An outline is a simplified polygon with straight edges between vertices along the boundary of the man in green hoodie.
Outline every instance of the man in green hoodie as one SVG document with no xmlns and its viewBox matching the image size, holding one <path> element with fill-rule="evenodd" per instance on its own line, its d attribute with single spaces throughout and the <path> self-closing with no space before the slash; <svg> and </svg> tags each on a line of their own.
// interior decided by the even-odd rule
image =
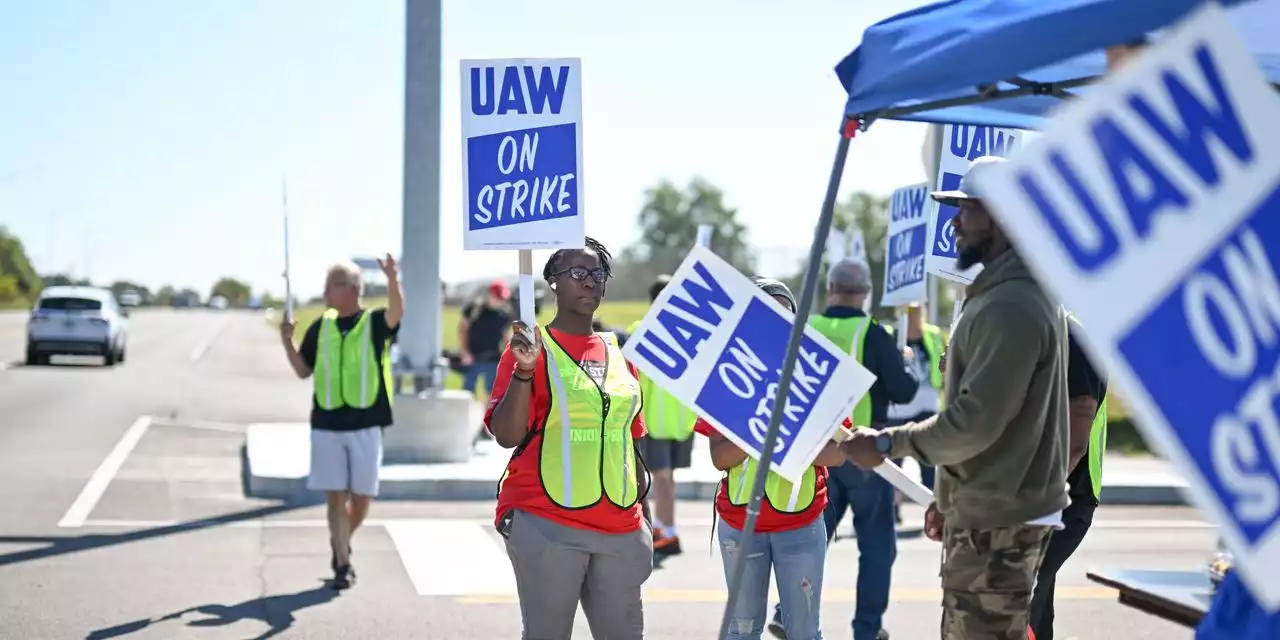
<svg viewBox="0 0 1280 640">
<path fill-rule="evenodd" d="M 846 456 L 861 468 L 874 468 L 887 458 L 908 455 L 937 468 L 935 503 L 926 511 L 926 535 L 943 543 L 942 583 L 943 599 L 942 638 L 950 640 L 1025 638 L 1035 578 L 1052 530 L 1062 527 L 1062 511 L 1068 504 L 1066 471 L 1069 440 L 1067 372 L 1068 346 L 1065 313 L 1041 288 L 985 204 L 974 179 L 1004 159 L 985 156 L 974 160 L 958 190 L 931 194 L 934 200 L 960 208 L 953 221 L 958 251 L 957 266 L 963 270 L 981 262 L 985 268 L 968 288 L 962 314 L 949 341 L 945 379 L 947 406 L 935 417 L 878 432 L 859 430 L 845 445 Z"/>
</svg>

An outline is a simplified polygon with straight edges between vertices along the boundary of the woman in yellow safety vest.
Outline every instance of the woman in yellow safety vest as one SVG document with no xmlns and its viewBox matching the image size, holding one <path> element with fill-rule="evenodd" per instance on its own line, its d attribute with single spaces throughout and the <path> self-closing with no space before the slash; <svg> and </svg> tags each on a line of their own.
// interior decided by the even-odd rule
<svg viewBox="0 0 1280 640">
<path fill-rule="evenodd" d="M 751 545 L 751 549 L 729 630 L 728 640 L 759 639 L 765 629 L 771 570 L 777 577 L 777 585 L 786 637 L 790 640 L 814 640 L 820 638 L 820 606 L 828 532 L 822 515 L 827 503 L 827 465 L 841 465 L 846 459 L 833 440 L 820 453 L 798 483 L 791 483 L 772 471 L 767 475 L 766 488 Z M 715 502 L 719 528 L 719 543 L 727 583 L 743 538 L 746 506 L 750 498 L 756 471 L 756 460 L 704 421 L 700 419 L 694 429 L 709 438 L 713 465 L 726 473 L 720 484 Z M 783 306 L 794 312 L 796 302 L 789 289 L 779 281 L 759 278 L 756 284 Z"/>
<path fill-rule="evenodd" d="M 641 410 L 641 391 L 635 370 L 624 359 L 614 333 L 595 333 L 592 323 L 611 276 L 610 254 L 597 240 L 586 238 L 586 248 L 557 250 L 546 264 L 542 275 L 557 299 L 556 314 L 545 330 L 516 323 L 511 341 L 502 356 L 484 422 L 498 444 L 514 450 L 498 489 L 495 525 L 504 539 L 514 570 L 526 638 L 569 638 L 580 603 L 595 637 L 623 640 L 640 640 L 644 627 L 640 589 L 652 571 L 653 536 L 643 505 L 649 481 L 635 442 L 645 433 Z"/>
</svg>

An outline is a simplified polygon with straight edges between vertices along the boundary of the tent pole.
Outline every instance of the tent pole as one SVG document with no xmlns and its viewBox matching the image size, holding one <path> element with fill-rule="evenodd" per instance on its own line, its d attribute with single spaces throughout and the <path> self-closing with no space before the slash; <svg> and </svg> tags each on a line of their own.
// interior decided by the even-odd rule
<svg viewBox="0 0 1280 640">
<path fill-rule="evenodd" d="M 778 438 L 783 411 L 789 394 L 798 353 L 816 294 L 818 275 L 834 215 L 834 209 L 851 139 L 856 135 L 859 124 L 857 120 L 846 118 L 842 124 L 842 130 L 820 216 L 816 225 L 798 306 L 773 403 L 769 424 L 761 449 L 762 454 L 753 482 L 751 498 L 747 506 L 742 539 L 733 558 L 733 566 L 728 583 L 728 595 L 719 635 L 720 640 L 727 640 L 729 628 L 738 599 L 747 560 L 751 552 L 751 543 L 760 509 L 767 476 L 772 462 L 772 454 Z"/>
</svg>

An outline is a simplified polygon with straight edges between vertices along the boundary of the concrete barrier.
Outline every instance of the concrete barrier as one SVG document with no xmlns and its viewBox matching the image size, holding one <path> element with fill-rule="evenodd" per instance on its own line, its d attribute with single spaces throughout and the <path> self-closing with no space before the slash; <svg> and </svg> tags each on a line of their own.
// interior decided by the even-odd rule
<svg viewBox="0 0 1280 640">
<path fill-rule="evenodd" d="M 465 462 L 471 458 L 475 440 L 482 426 L 482 411 L 472 394 L 456 390 L 423 392 L 417 395 L 396 395 L 394 402 L 394 426 L 386 430 L 383 436 L 384 460 L 386 464 L 450 463 Z"/>
</svg>

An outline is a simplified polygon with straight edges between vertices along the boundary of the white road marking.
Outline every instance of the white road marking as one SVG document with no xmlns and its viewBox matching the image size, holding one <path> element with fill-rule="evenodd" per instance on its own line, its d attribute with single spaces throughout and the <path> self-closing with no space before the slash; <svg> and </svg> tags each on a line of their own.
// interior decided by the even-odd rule
<svg viewBox="0 0 1280 640">
<path fill-rule="evenodd" d="M 229 522 L 219 522 L 213 517 L 206 520 L 187 521 L 177 520 L 85 520 L 83 526 L 111 527 L 109 529 L 161 529 L 172 526 L 186 526 L 196 530 L 200 527 L 228 527 L 228 529 L 324 529 L 329 526 L 329 522 L 321 520 L 291 520 L 284 518 L 241 520 Z M 448 522 L 476 526 L 493 526 L 493 517 L 482 518 L 386 518 L 382 521 L 377 518 L 370 518 L 360 527 L 412 524 L 423 522 Z"/>
<path fill-rule="evenodd" d="M 385 526 L 396 547 L 405 569 L 418 594 L 424 596 L 441 596 L 479 594 L 516 594 L 516 586 L 509 559 L 496 537 L 485 530 L 486 526 L 474 522 L 451 520 L 392 521 Z M 492 532 L 492 523 L 486 527 Z"/>
<path fill-rule="evenodd" d="M 159 427 L 169 427 L 187 429 L 208 430 L 239 434 L 242 435 L 246 433 L 248 426 L 244 424 L 217 422 L 211 421 L 179 421 L 175 422 L 164 420 L 154 420 L 152 426 Z"/>
<path fill-rule="evenodd" d="M 1218 526 L 1208 522 L 1188 520 L 1097 520 L 1092 523 L 1091 528 L 1124 529 L 1206 529 L 1214 528 Z"/>
<path fill-rule="evenodd" d="M 100 519 L 85 519 L 80 526 L 91 527 L 141 529 L 171 527 L 181 525 L 194 527 L 207 526 L 254 529 L 295 528 L 327 528 L 327 521 L 322 519 L 255 519 L 218 523 L 210 519 L 202 521 Z M 1116 520 L 1110 521 L 1098 520 L 1093 523 L 1092 528 L 1117 529 L 1209 529 L 1217 527 L 1211 523 L 1187 520 Z M 476 518 L 413 518 L 367 519 L 363 526 L 383 527 L 408 523 L 445 522 L 491 527 L 494 519 L 488 516 Z M 850 536 L 840 536 L 841 539 L 854 539 Z"/>
<path fill-rule="evenodd" d="M 228 321 L 224 319 L 207 339 L 193 350 L 190 355 L 190 361 L 195 362 L 202 358 L 209 350 L 228 324 Z"/>
<path fill-rule="evenodd" d="M 150 426 L 152 421 L 151 416 L 140 416 L 129 428 L 91 477 L 79 495 L 58 524 L 59 527 L 73 528 L 82 526 L 127 458 Z"/>
</svg>

